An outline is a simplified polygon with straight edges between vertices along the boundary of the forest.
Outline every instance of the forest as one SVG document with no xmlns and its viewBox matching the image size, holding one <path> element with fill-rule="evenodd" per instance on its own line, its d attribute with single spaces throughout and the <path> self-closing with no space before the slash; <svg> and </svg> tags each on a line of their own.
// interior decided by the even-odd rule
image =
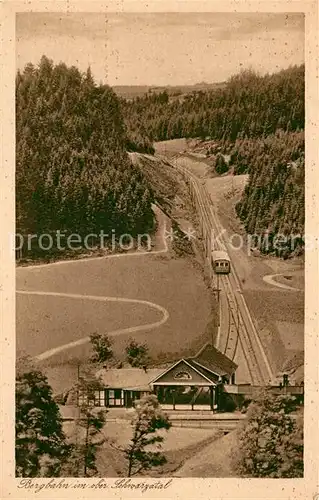
<svg viewBox="0 0 319 500">
<path fill-rule="evenodd" d="M 241 147 L 246 147 L 246 154 L 239 148 L 240 161 L 249 166 L 249 179 L 241 199 L 236 206 L 236 211 L 245 226 L 247 233 L 262 236 L 267 234 L 260 243 L 259 248 L 264 253 L 274 253 L 285 258 L 289 256 L 302 254 L 304 243 L 303 239 L 305 219 L 305 175 L 304 132 L 287 132 L 277 131 L 275 135 L 271 135 L 263 139 L 255 140 L 255 146 L 245 144 Z M 283 235 L 284 241 L 279 245 L 278 235 Z"/>
<path fill-rule="evenodd" d="M 236 210 L 248 233 L 268 234 L 268 245 L 259 247 L 262 252 L 275 252 L 283 256 L 298 254 L 302 251 L 303 244 L 302 237 L 304 229 L 304 168 L 304 100 L 305 82 L 304 65 L 291 67 L 271 75 L 261 76 L 249 70 L 232 77 L 221 87 L 214 90 L 194 92 L 180 96 L 173 96 L 165 92 L 147 95 L 128 101 L 121 101 L 128 137 L 128 149 L 152 153 L 152 142 L 178 138 L 200 138 L 206 146 L 206 155 L 212 175 L 249 173 L 249 180 L 241 200 L 236 206 Z M 279 233 L 287 236 L 287 244 L 278 249 L 273 249 L 273 235 Z"/>
<path fill-rule="evenodd" d="M 105 85 L 96 85 L 89 68 L 84 75 L 75 67 L 68 67 L 62 63 L 55 65 L 44 55 L 36 68 L 30 63 L 16 77 L 16 224 L 18 234 L 42 233 L 53 234 L 58 230 L 67 234 L 74 233 L 83 234 L 114 231 L 118 234 L 128 233 L 134 236 L 152 229 L 154 224 L 151 206 L 153 195 L 140 170 L 132 165 L 127 154 L 125 128 L 118 99 L 112 89 Z"/>
<path fill-rule="evenodd" d="M 182 95 L 171 96 L 165 91 L 158 94 L 148 94 L 129 101 L 122 98 L 121 102 L 131 150 L 146 151 L 152 149 L 152 142 L 185 137 L 190 138 L 195 137 L 234 141 L 238 138 L 250 138 L 264 136 L 274 133 L 279 129 L 286 131 L 304 130 L 304 66 L 294 66 L 274 74 L 261 76 L 250 70 L 244 71 L 230 78 L 226 84 L 213 90 L 193 92 Z"/>
<path fill-rule="evenodd" d="M 232 77 L 224 84 L 212 89 L 173 94 L 168 92 L 150 93 L 128 100 L 118 97 L 108 85 L 96 85 L 89 68 L 84 75 L 75 66 L 69 67 L 62 63 L 56 65 L 43 55 L 38 67 L 28 64 L 16 77 L 16 209 L 17 231 L 20 234 L 61 232 L 83 234 L 114 231 L 118 234 L 128 233 L 134 235 L 152 230 L 154 221 L 151 205 L 156 195 L 140 168 L 131 164 L 127 151 L 154 153 L 153 142 L 184 137 L 208 140 L 211 146 L 205 151 L 211 162 L 213 175 L 230 173 L 237 174 L 249 173 L 249 180 L 241 200 L 235 208 L 248 233 L 264 233 L 303 234 L 304 225 L 304 66 L 294 66 L 274 74 L 262 76 L 248 70 Z M 294 251 L 299 252 L 302 247 L 302 239 L 296 238 Z M 271 246 L 261 251 L 273 251 Z M 282 254 L 292 253 L 286 248 Z"/>
</svg>

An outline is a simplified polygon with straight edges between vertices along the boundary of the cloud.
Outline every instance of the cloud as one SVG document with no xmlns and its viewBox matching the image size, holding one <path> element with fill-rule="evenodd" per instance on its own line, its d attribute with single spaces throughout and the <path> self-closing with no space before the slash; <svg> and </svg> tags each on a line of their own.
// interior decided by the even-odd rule
<svg viewBox="0 0 319 500">
<path fill-rule="evenodd" d="M 107 37 L 108 30 L 132 29 L 135 27 L 141 29 L 145 28 L 164 29 L 168 31 L 172 28 L 187 29 L 199 27 L 208 28 L 211 34 L 216 35 L 216 40 L 240 38 L 244 36 L 275 30 L 304 30 L 303 14 L 225 13 L 213 13 L 208 13 L 97 13 L 23 13 L 17 15 L 17 37 L 41 36 L 45 35 L 49 36 L 64 35 L 85 37 L 103 38 Z"/>
<path fill-rule="evenodd" d="M 220 24 L 220 29 L 217 35 L 217 40 L 233 40 L 246 39 L 253 36 L 260 35 L 271 32 L 283 31 L 290 32 L 297 31 L 304 32 L 304 14 L 284 14 L 254 13 L 252 14 L 233 14 L 228 19 L 229 23 Z"/>
<path fill-rule="evenodd" d="M 219 13 L 210 12 L 206 13 L 145 13 L 141 14 L 131 13 L 127 13 L 107 14 L 110 27 L 119 26 L 128 27 L 134 25 L 156 28 L 163 28 L 167 29 L 177 27 L 181 29 L 197 27 L 208 28 L 218 36 L 228 34 L 228 38 L 232 38 L 238 36 L 273 30 L 304 30 L 304 14 L 299 14 L 281 13 L 277 14 L 273 13 Z"/>
<path fill-rule="evenodd" d="M 17 15 L 17 66 L 21 68 L 28 62 L 38 63 L 43 53 L 56 62 L 63 61 L 69 65 L 74 64 L 84 71 L 90 63 L 94 76 L 99 80 L 126 84 L 135 83 L 147 83 L 164 84 L 177 82 L 192 83 L 199 80 L 218 81 L 225 79 L 239 70 L 239 62 L 242 67 L 251 66 L 259 71 L 275 71 L 290 64 L 300 64 L 304 59 L 304 23 L 303 14 L 219 13 L 73 13 L 65 14 L 51 13 L 23 13 Z"/>
<path fill-rule="evenodd" d="M 17 14 L 16 25 L 16 34 L 18 38 L 24 38 L 50 36 L 63 36 L 65 35 L 73 37 L 105 38 L 107 35 L 107 14 L 98 13 L 71 13 L 67 14 L 53 13 L 22 13 Z"/>
</svg>

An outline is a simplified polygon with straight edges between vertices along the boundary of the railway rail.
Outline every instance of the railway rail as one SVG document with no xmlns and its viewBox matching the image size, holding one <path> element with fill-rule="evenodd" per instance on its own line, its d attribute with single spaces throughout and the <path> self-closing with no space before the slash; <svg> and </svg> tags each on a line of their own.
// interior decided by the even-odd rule
<svg viewBox="0 0 319 500">
<path fill-rule="evenodd" d="M 251 378 L 251 383 L 255 385 L 267 385 L 275 378 L 271 368 L 241 290 L 241 285 L 233 263 L 230 275 L 219 276 L 218 287 L 226 298 L 227 310 L 222 311 L 223 316 L 228 318 L 228 325 L 227 332 L 222 332 L 220 341 L 223 345 L 219 347 L 229 358 L 235 359 L 239 343 Z M 178 154 L 172 158 L 172 167 L 176 168 L 189 186 L 190 192 L 200 218 L 202 235 L 205 240 L 205 248 L 211 272 L 211 261 L 210 257 L 211 249 L 228 251 L 223 229 L 212 207 L 209 194 L 206 186 L 187 166 L 178 164 L 177 159 L 183 156 Z"/>
</svg>

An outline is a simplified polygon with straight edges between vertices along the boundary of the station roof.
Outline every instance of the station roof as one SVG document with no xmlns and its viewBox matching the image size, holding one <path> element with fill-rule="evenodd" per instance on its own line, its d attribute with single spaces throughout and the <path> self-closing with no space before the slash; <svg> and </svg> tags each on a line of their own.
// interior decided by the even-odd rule
<svg viewBox="0 0 319 500">
<path fill-rule="evenodd" d="M 142 391 L 149 391 L 150 387 L 149 385 L 151 381 L 164 372 L 163 368 L 151 368 L 146 370 L 139 368 L 133 368 L 107 369 L 103 368 L 97 372 L 96 376 L 100 378 L 104 386 L 113 389 L 120 389 Z"/>
<path fill-rule="evenodd" d="M 207 343 L 202 348 L 195 356 L 179 360 L 166 369 L 162 368 L 150 368 L 145 370 L 140 368 L 101 369 L 95 375 L 100 378 L 103 385 L 112 389 L 118 389 L 142 391 L 149 391 L 152 383 L 156 381 L 169 372 L 180 363 L 185 362 L 207 379 L 211 380 L 212 383 L 216 384 L 218 377 L 226 375 L 231 376 L 239 366 L 209 343 Z"/>
<path fill-rule="evenodd" d="M 191 360 L 192 361 L 199 364 L 203 367 L 221 376 L 226 375 L 232 375 L 237 369 L 238 365 L 225 355 L 221 352 L 216 349 L 212 344 L 206 343 L 202 348 Z"/>
</svg>

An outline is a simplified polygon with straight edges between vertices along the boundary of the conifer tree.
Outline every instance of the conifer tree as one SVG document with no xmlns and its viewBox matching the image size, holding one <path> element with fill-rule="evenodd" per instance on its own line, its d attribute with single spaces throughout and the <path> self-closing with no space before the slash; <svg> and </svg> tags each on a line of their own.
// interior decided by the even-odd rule
<svg viewBox="0 0 319 500">
<path fill-rule="evenodd" d="M 82 75 L 75 66 L 68 67 L 63 63 L 56 65 L 43 55 L 38 67 L 28 65 L 16 75 L 16 185 L 17 230 L 21 233 L 54 233 L 58 230 L 65 231 L 67 235 L 75 232 L 83 235 L 93 232 L 98 234 L 103 229 L 105 233 L 111 232 L 115 222 L 118 233 L 136 233 L 142 227 L 144 233 L 153 228 L 152 194 L 147 183 L 138 168 L 132 165 L 126 152 L 127 138 L 119 100 L 109 86 L 95 84 L 90 68 Z M 138 221 L 132 215 L 138 207 Z M 138 182 L 138 192 L 134 187 Z"/>
<path fill-rule="evenodd" d="M 58 406 L 53 398 L 52 391 L 45 376 L 36 368 L 28 358 L 20 358 L 17 363 L 16 388 L 16 475 L 20 477 L 48 477 L 59 476 L 60 470 L 67 458 L 70 450 L 62 429 L 62 421 Z"/>
</svg>

